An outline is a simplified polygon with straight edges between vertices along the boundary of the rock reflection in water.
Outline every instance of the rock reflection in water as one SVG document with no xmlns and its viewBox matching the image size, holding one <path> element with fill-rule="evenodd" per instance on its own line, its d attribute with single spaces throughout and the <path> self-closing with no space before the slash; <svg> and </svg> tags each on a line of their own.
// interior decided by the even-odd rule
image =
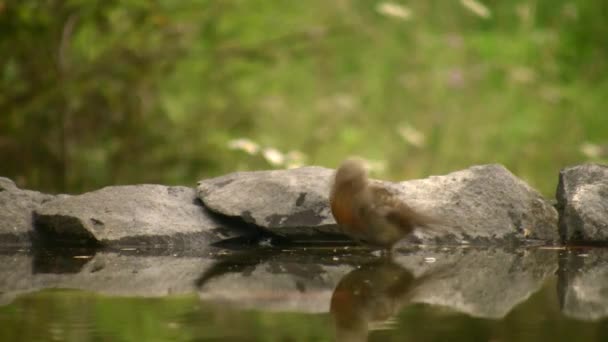
<svg viewBox="0 0 608 342">
<path fill-rule="evenodd" d="M 40 252 L 0 252 L 0 305 L 6 305 L 22 294 L 52 288 L 77 289 L 110 296 L 141 297 L 163 297 L 168 295 L 196 293 L 203 302 L 229 304 L 237 309 L 244 308 L 265 311 L 284 311 L 306 313 L 328 313 L 334 289 L 344 288 L 358 279 L 369 278 L 373 283 L 360 285 L 362 291 L 358 310 L 367 310 L 367 320 L 376 321 L 394 314 L 408 302 L 430 304 L 479 318 L 502 319 L 542 287 L 558 268 L 558 259 L 556 250 L 537 248 L 502 249 L 498 248 L 412 248 L 395 252 L 392 261 L 381 261 L 367 250 L 350 248 L 275 250 L 262 252 L 254 250 L 248 253 L 187 254 L 165 253 L 161 255 L 139 251 L 109 251 L 64 250 L 59 254 Z M 563 315 L 580 320 L 598 320 L 608 316 L 608 249 L 604 248 L 571 248 L 560 251 L 558 293 Z M 418 286 L 418 279 L 424 279 L 424 286 Z"/>
<path fill-rule="evenodd" d="M 195 292 L 194 281 L 198 275 L 214 261 L 209 258 L 203 258 L 199 256 L 153 255 L 137 250 L 129 251 L 101 251 L 64 249 L 61 254 L 56 251 L 38 251 L 32 254 L 27 252 L 8 254 L 0 254 L 0 305 L 10 304 L 18 295 L 41 290 L 57 288 L 66 289 L 78 289 L 111 296 L 140 297 L 162 297 L 173 294 L 183 294 Z"/>
<path fill-rule="evenodd" d="M 463 312 L 475 317 L 498 319 L 503 318 L 515 307 L 541 288 L 547 278 L 554 274 L 557 267 L 555 251 L 535 248 L 513 250 L 494 248 L 416 248 L 395 253 L 390 264 L 385 264 L 374 277 L 383 278 L 383 270 L 395 268 L 413 274 L 414 278 L 425 277 L 425 285 L 410 294 L 412 302 L 429 304 L 445 307 L 457 312 Z M 318 250 L 311 249 L 277 253 L 260 258 L 253 255 L 234 256 L 216 264 L 205 271 L 199 279 L 199 297 L 203 300 L 230 304 L 236 307 L 262 310 L 304 312 L 328 312 L 333 289 L 347 273 L 365 270 L 372 272 L 373 267 L 356 268 L 378 262 L 377 257 L 365 252 L 349 250 L 330 251 L 324 255 Z"/>
<path fill-rule="evenodd" d="M 264 253 L 254 252 L 231 256 L 221 261 L 217 262 L 203 273 L 196 282 L 201 300 L 212 302 L 217 302 L 241 308 L 275 311 L 282 311 L 316 313 L 328 312 L 331 295 L 335 285 L 342 276 L 352 270 L 356 262 L 362 258 L 369 260 L 370 255 L 350 255 L 334 259 L 333 250 L 303 250 Z"/>
<path fill-rule="evenodd" d="M 449 277 L 428 280 L 423 288 L 413 295 L 412 302 L 431 304 L 446 307 L 458 312 L 463 312 L 475 317 L 497 319 L 503 318 L 517 305 L 523 302 L 541 288 L 547 278 L 555 273 L 557 267 L 555 251 L 536 248 L 509 249 L 495 248 L 457 248 L 448 250 L 442 249 L 423 249 L 407 255 L 395 255 L 395 261 L 413 272 L 416 276 L 445 267 L 451 268 L 453 272 Z M 432 258 L 432 262 L 427 262 L 428 258 Z"/>
<path fill-rule="evenodd" d="M 558 294 L 562 311 L 565 315 L 582 320 L 598 320 L 608 316 L 608 250 L 604 248 L 585 248 L 583 249 L 575 249 L 565 250 L 560 253 L 559 263 Z"/>
</svg>

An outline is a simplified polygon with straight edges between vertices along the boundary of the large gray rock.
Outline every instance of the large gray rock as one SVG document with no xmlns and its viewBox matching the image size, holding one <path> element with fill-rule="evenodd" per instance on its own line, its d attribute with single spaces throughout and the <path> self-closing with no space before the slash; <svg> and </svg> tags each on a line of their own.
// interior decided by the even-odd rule
<svg viewBox="0 0 608 342">
<path fill-rule="evenodd" d="M 567 316 L 583 320 L 597 320 L 608 317 L 608 251 L 604 249 L 588 249 L 586 250 L 564 250 L 560 258 L 560 268 L 558 280 L 558 294 L 560 301 L 561 310 Z"/>
<path fill-rule="evenodd" d="M 558 210 L 560 211 L 559 231 L 563 241 L 568 242 L 574 241 L 601 242 L 608 242 L 608 166 L 593 164 L 586 164 L 563 169 L 560 173 L 557 191 Z"/>
<path fill-rule="evenodd" d="M 47 240 L 64 241 L 69 243 L 110 245 L 117 246 L 137 245 L 158 246 L 171 246 L 177 248 L 198 248 L 220 240 L 238 235 L 237 231 L 230 228 L 210 214 L 196 197 L 193 189 L 178 186 L 144 185 L 132 185 L 128 186 L 113 186 L 80 195 L 57 199 L 49 202 L 35 211 L 37 228 Z"/>
<path fill-rule="evenodd" d="M 557 228 L 557 211 L 539 193 L 500 165 L 477 166 L 445 175 L 396 183 L 377 181 L 390 189 L 411 206 L 437 218 L 441 223 L 436 225 L 433 233 L 416 233 L 409 241 L 428 243 L 472 243 L 483 244 L 503 242 L 519 242 L 529 239 L 555 242 L 559 239 Z M 322 239 L 326 237 L 335 237 L 339 230 L 330 212 L 328 197 L 334 170 L 318 167 L 306 167 L 298 169 L 273 171 L 239 172 L 199 182 L 198 196 L 210 210 L 225 215 L 237 217 L 278 234 L 294 238 Z"/>
<path fill-rule="evenodd" d="M 286 170 L 239 172 L 211 179 L 200 181 L 198 185 L 198 196 L 208 208 L 215 212 L 225 215 L 240 218 L 247 222 L 270 230 L 280 235 L 314 238 L 323 238 L 323 236 L 341 234 L 331 213 L 328 204 L 328 194 L 333 170 L 320 167 L 304 167 L 299 169 Z"/>
<path fill-rule="evenodd" d="M 31 244 L 34 237 L 33 218 L 33 211 L 46 202 L 54 198 L 55 196 L 28 190 L 20 190 L 9 178 L 0 177 L 0 246 L 15 245 L 27 246 Z"/>
<path fill-rule="evenodd" d="M 555 208 L 536 191 L 501 165 L 493 164 L 472 167 L 442 176 L 434 176 L 424 179 L 402 182 L 394 187 L 404 201 L 440 220 L 443 229 L 438 233 L 424 234 L 417 230 L 414 235 L 422 242 L 436 242 L 441 243 L 452 242 L 478 244 L 490 244 L 504 242 L 520 242 L 528 240 L 539 240 L 547 242 L 557 242 L 559 238 L 557 227 L 558 216 Z"/>
</svg>

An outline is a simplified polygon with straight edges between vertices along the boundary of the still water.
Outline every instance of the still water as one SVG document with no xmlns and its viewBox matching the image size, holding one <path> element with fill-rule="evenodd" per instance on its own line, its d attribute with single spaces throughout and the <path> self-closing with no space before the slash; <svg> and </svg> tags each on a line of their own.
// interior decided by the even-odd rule
<svg viewBox="0 0 608 342">
<path fill-rule="evenodd" d="M 531 248 L 509 249 L 483 248 L 415 248 L 399 251 L 387 259 L 362 248 L 332 248 L 250 251 L 161 252 L 132 249 L 108 251 L 73 250 L 58 252 L 4 251 L 0 252 L 0 341 L 335 341 L 608 341 L 608 250 L 599 248 Z"/>
</svg>

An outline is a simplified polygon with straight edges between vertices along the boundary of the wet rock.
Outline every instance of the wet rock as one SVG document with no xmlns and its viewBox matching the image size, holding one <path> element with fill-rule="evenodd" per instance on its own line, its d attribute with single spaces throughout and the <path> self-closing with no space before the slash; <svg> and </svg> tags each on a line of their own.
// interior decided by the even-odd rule
<svg viewBox="0 0 608 342">
<path fill-rule="evenodd" d="M 214 217 L 202 205 L 196 197 L 193 189 L 176 186 L 172 187 L 157 185 L 130 185 L 128 186 L 113 186 L 80 195 L 57 199 L 49 202 L 35 211 L 37 228 L 47 241 L 75 244 L 97 244 L 117 246 L 143 245 L 152 246 L 172 246 L 176 248 L 191 248 L 202 247 L 220 240 L 241 234 Z"/>
<path fill-rule="evenodd" d="M 55 196 L 33 191 L 19 189 L 9 178 L 0 177 L 0 245 L 4 246 L 11 245 L 16 245 L 25 246 L 30 245 L 35 237 L 33 225 L 33 211 L 38 208 L 43 204 L 56 197 Z"/>
<path fill-rule="evenodd" d="M 563 169 L 560 173 L 557 191 L 558 209 L 560 213 L 559 230 L 562 240 L 566 242 L 578 241 L 597 242 L 608 242 L 608 166 L 593 164 L 586 164 Z"/>
<path fill-rule="evenodd" d="M 558 216 L 555 208 L 534 189 L 500 165 L 493 164 L 472 167 L 442 176 L 434 176 L 424 179 L 401 182 L 395 187 L 402 199 L 416 208 L 438 219 L 441 223 L 437 233 L 425 234 L 417 230 L 412 241 L 421 241 L 427 243 L 467 243 L 472 244 L 517 243 L 529 240 L 539 240 L 547 242 L 557 242 L 559 238 L 557 227 Z"/>
<path fill-rule="evenodd" d="M 560 264 L 558 282 L 558 293 L 561 309 L 564 314 L 570 317 L 583 320 L 598 320 L 608 316 L 608 251 L 604 249 L 590 249 L 586 250 L 564 250 L 560 256 Z"/>
<path fill-rule="evenodd" d="M 299 169 L 266 171 L 240 172 L 198 182 L 198 196 L 208 208 L 215 212 L 232 217 L 238 217 L 247 222 L 270 230 L 274 233 L 285 236 L 293 236 L 313 239 L 328 236 L 336 237 L 340 232 L 331 214 L 328 204 L 328 194 L 333 170 L 319 167 L 304 167 Z"/>
<path fill-rule="evenodd" d="M 378 181 L 400 196 L 411 206 L 438 219 L 441 223 L 429 234 L 419 233 L 404 242 L 492 244 L 506 242 L 520 242 L 530 239 L 546 241 L 555 241 L 559 239 L 557 228 L 557 211 L 540 194 L 500 165 L 483 165 L 445 175 L 396 183 Z M 237 217 L 280 235 L 294 238 L 321 239 L 325 237 L 335 237 L 339 232 L 329 208 L 328 197 L 334 170 L 318 167 L 307 167 L 291 170 L 240 172 L 199 182 L 198 196 L 210 210 L 225 215 Z"/>
</svg>

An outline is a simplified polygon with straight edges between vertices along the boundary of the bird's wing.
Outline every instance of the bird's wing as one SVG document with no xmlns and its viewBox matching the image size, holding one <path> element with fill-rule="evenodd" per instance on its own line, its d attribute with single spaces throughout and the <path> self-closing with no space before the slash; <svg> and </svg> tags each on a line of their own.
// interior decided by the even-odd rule
<svg viewBox="0 0 608 342">
<path fill-rule="evenodd" d="M 428 227 L 429 225 L 439 223 L 436 219 L 419 212 L 409 206 L 394 194 L 384 187 L 376 186 L 374 185 L 369 187 L 374 200 L 371 202 L 375 203 L 377 212 L 381 213 L 390 222 L 406 230 L 412 230 L 417 227 Z"/>
</svg>

